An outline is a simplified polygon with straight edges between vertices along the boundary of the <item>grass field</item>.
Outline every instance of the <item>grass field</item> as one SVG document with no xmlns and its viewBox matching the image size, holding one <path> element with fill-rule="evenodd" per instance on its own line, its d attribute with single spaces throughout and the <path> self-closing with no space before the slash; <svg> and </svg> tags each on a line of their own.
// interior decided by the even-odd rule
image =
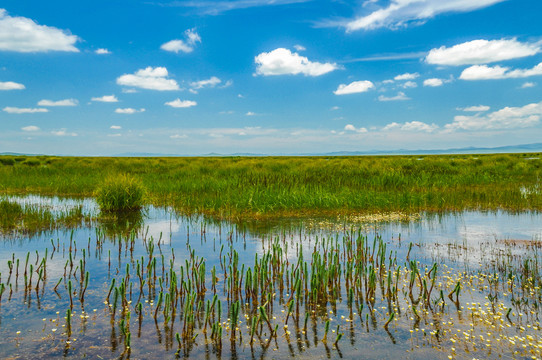
<svg viewBox="0 0 542 360">
<path fill-rule="evenodd" d="M 108 178 L 123 174 L 130 174 L 142 183 L 147 193 L 146 202 L 156 205 L 169 205 L 184 213 L 199 213 L 226 218 L 349 214 L 400 211 L 405 213 L 424 211 L 454 211 L 470 209 L 494 210 L 501 209 L 513 211 L 542 209 L 542 194 L 540 186 L 542 163 L 538 154 L 501 154 L 495 155 L 402 156 L 332 157 L 219 157 L 181 158 L 113 158 L 0 156 L 0 194 L 31 194 L 70 196 L 95 196 L 96 189 Z"/>
</svg>

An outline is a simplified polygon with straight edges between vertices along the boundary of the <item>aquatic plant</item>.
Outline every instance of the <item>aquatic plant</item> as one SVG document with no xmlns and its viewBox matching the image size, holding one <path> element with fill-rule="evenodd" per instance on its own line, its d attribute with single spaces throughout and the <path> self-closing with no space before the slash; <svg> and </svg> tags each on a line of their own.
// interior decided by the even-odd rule
<svg viewBox="0 0 542 360">
<path fill-rule="evenodd" d="M 144 206 L 145 189 L 141 182 L 133 176 L 126 174 L 119 174 L 117 175 L 108 177 L 104 181 L 97 189 L 95 193 L 97 202 L 101 210 L 105 212 L 116 212 L 140 210 Z"/>
</svg>

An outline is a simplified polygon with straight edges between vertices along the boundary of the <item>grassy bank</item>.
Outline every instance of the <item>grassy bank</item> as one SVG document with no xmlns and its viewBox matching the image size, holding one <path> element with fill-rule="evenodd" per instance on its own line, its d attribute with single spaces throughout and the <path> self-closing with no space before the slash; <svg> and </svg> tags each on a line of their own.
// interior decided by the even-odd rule
<svg viewBox="0 0 542 360">
<path fill-rule="evenodd" d="M 119 174 L 129 174 L 140 180 L 147 191 L 147 200 L 156 205 L 170 205 L 186 213 L 202 213 L 227 217 L 238 216 L 328 215 L 368 212 L 395 211 L 407 212 L 476 209 L 494 210 L 501 209 L 516 211 L 542 209 L 542 189 L 539 181 L 542 170 L 541 154 L 500 154 L 494 155 L 348 157 L 305 157 L 151 158 L 20 157 L 0 156 L 0 192 L 6 194 L 18 194 L 35 193 L 45 195 L 76 196 L 93 196 L 95 191 L 106 178 Z"/>
</svg>

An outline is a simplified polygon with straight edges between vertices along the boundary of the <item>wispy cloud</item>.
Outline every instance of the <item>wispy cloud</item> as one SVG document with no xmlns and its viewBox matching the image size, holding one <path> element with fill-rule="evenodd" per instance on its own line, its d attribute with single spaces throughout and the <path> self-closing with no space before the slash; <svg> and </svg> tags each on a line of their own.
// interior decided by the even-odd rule
<svg viewBox="0 0 542 360">
<path fill-rule="evenodd" d="M 442 13 L 459 12 L 469 12 L 496 4 L 505 0 L 404 0 L 393 0 L 386 6 L 362 15 L 353 19 L 330 23 L 330 25 L 338 25 L 344 27 L 348 32 L 359 30 L 371 30 L 381 28 L 397 29 L 412 24 L 419 24 Z"/>
<path fill-rule="evenodd" d="M 195 29 L 188 29 L 184 32 L 185 40 L 178 39 L 172 40 L 168 42 L 161 45 L 160 49 L 167 51 L 177 53 L 181 52 L 188 53 L 192 52 L 194 49 L 196 44 L 201 42 L 201 36 L 197 33 Z"/>
<path fill-rule="evenodd" d="M 397 96 L 387 97 L 381 94 L 378 98 L 378 100 L 382 102 L 391 101 L 401 101 L 410 100 L 410 98 L 403 92 L 398 92 Z"/>
<path fill-rule="evenodd" d="M 202 0 L 202 1 L 189 0 L 185 1 L 176 1 L 160 3 L 154 3 L 163 6 L 167 6 L 191 8 L 201 15 L 218 15 L 225 12 L 234 10 L 250 8 L 256 7 L 284 5 L 309 2 L 313 0 L 231 0 L 227 1 L 223 0 L 211 1 Z"/>
<path fill-rule="evenodd" d="M 69 136 L 74 137 L 78 136 L 78 134 L 74 132 L 67 132 L 67 130 L 66 128 L 62 128 L 62 129 L 54 131 L 51 131 L 52 134 L 56 136 Z"/>
<path fill-rule="evenodd" d="M 32 125 L 27 126 L 23 127 L 20 129 L 26 132 L 32 132 L 39 131 L 40 129 L 39 127 Z"/>
<path fill-rule="evenodd" d="M 43 99 L 38 102 L 37 106 L 54 107 L 77 106 L 78 104 L 78 100 L 74 99 L 67 99 L 55 101 L 51 100 Z"/>
<path fill-rule="evenodd" d="M 122 114 L 133 114 L 138 113 L 145 112 L 145 109 L 143 108 L 139 109 L 129 108 L 117 108 L 115 111 L 115 113 Z"/>
<path fill-rule="evenodd" d="M 439 128 L 437 124 L 428 124 L 423 122 L 417 121 L 413 121 L 409 122 L 401 123 L 393 122 L 382 128 L 382 131 L 394 131 L 401 130 L 399 131 L 421 132 L 425 132 L 429 133 L 433 132 Z"/>
<path fill-rule="evenodd" d="M 37 113 L 45 113 L 49 112 L 49 110 L 45 108 L 26 108 L 10 107 L 6 107 L 2 109 L 4 110 L 2 111 L 13 114 Z"/>
<path fill-rule="evenodd" d="M 43 25 L 38 25 L 34 20 L 23 17 L 12 17 L 8 15 L 5 9 L 0 9 L 0 51 L 8 51 L 28 53 L 37 52 L 59 51 L 72 52 L 80 52 L 74 45 L 79 39 L 77 36 L 69 34 L 68 32 L 54 27 Z"/>
</svg>

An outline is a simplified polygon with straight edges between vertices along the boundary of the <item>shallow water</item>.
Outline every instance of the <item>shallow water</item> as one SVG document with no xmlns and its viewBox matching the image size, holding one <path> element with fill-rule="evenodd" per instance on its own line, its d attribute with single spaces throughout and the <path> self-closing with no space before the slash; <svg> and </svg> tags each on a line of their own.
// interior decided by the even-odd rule
<svg viewBox="0 0 542 360">
<path fill-rule="evenodd" d="M 510 358 L 540 357 L 539 347 L 542 343 L 539 327 L 540 279 L 527 280 L 537 275 L 542 236 L 542 215 L 537 213 L 473 212 L 439 215 L 424 214 L 417 221 L 365 222 L 330 219 L 311 219 L 269 223 L 235 224 L 178 216 L 170 210 L 149 207 L 143 215 L 117 221 L 97 220 L 89 227 L 59 230 L 33 237 L 9 236 L 0 241 L 0 273 L 5 289 L 0 301 L 0 357 L 18 359 L 71 357 L 146 359 L 182 357 L 205 358 L 362 358 L 376 359 L 398 357 L 410 359 L 495 358 L 499 355 Z M 310 303 L 313 274 L 323 271 L 313 266 L 315 253 L 326 257 L 324 264 L 331 264 L 334 256 L 341 267 L 335 284 L 325 287 L 325 299 Z M 408 295 L 412 260 L 426 282 L 434 263 L 438 268 L 434 291 L 425 306 Z M 270 282 L 260 284 L 256 299 L 247 293 L 247 270 L 267 257 Z M 33 197 L 16 200 L 42 204 L 57 209 L 83 204 L 85 211 L 98 213 L 93 201 Z M 360 270 L 359 284 L 346 284 L 347 264 L 353 253 L 366 255 L 367 266 Z M 164 295 L 170 291 L 173 272 L 177 280 L 169 311 L 164 311 L 165 299 L 157 306 L 161 288 Z M 300 253 L 308 270 L 300 275 L 306 282 L 292 293 Z M 238 329 L 233 337 L 229 310 L 237 299 L 240 305 Z M 190 308 L 186 306 L 198 281 L 195 268 L 202 269 L 204 264 L 205 281 L 199 281 L 200 291 Z M 221 302 L 221 315 L 214 306 L 206 326 L 206 303 L 212 303 L 214 293 Z M 125 279 L 127 304 L 121 305 L 121 294 L 115 307 L 113 297 Z M 366 282 L 374 269 L 379 286 L 370 294 Z M 386 288 L 389 276 L 392 284 L 397 275 L 398 292 L 391 299 Z M 463 285 L 456 302 L 447 297 L 458 281 Z M 421 294 L 422 280 L 414 276 L 414 294 Z M 213 323 L 222 327 L 222 336 L 211 336 Z M 289 306 L 299 291 L 299 299 L 288 316 Z M 212 267 L 216 269 L 216 290 L 212 288 Z M 269 324 L 261 317 L 260 306 L 264 307 Z M 65 315 L 69 308 L 73 313 L 69 326 Z M 252 337 L 252 318 L 259 319 Z M 394 316 L 387 329 L 383 327 L 392 312 Z M 440 288 L 445 300 L 437 304 Z M 328 336 L 324 339 L 326 323 L 329 319 Z M 107 302 L 113 278 L 116 283 Z M 190 290 L 183 293 L 183 279 Z M 385 254 L 379 263 L 376 259 L 379 253 Z M 137 302 L 142 303 L 142 312 L 137 310 Z M 487 278 L 499 274 L 499 281 Z M 349 288 L 355 296 L 349 302 Z M 336 345 L 337 333 L 343 334 Z M 13 261 L 11 273 L 7 261 Z M 34 270 L 30 281 L 30 264 Z M 85 287 L 86 272 L 90 279 Z"/>
</svg>

